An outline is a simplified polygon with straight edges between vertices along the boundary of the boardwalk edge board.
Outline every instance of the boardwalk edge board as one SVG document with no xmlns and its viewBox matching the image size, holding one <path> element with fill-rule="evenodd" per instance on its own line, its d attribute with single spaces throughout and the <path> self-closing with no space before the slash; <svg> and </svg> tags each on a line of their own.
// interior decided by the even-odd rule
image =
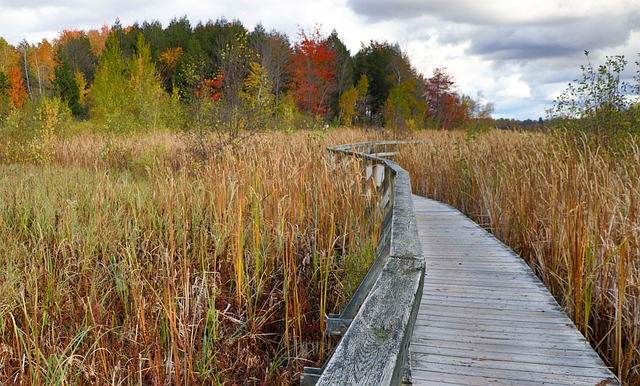
<svg viewBox="0 0 640 386">
<path fill-rule="evenodd" d="M 301 385 L 398 385 L 410 376 L 408 361 L 409 346 L 423 291 L 425 268 L 413 204 L 409 174 L 394 162 L 378 156 L 392 157 L 397 146 L 403 142 L 377 142 L 345 145 L 328 149 L 330 153 L 339 156 L 359 157 L 366 166 L 384 167 L 384 172 L 374 175 L 380 189 L 381 205 L 384 220 L 376 264 L 370 278 L 364 280 L 354 296 L 360 304 L 350 305 L 350 315 L 343 314 L 335 316 L 335 320 L 352 319 L 338 344 L 322 369 L 305 368 Z M 353 315 L 354 306 L 358 311 Z"/>
</svg>

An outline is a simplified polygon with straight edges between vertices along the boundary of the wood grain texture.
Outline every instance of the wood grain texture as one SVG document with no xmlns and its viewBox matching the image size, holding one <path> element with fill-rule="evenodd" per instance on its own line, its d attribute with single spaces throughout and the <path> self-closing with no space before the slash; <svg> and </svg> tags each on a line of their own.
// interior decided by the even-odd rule
<svg viewBox="0 0 640 386">
<path fill-rule="evenodd" d="M 381 212 L 384 218 L 377 261 L 369 272 L 366 278 L 356 292 L 361 294 L 354 303 L 353 310 L 348 312 L 348 319 L 353 318 L 318 379 L 318 371 L 311 370 L 303 375 L 302 383 L 325 385 L 396 385 L 401 383 L 408 369 L 409 346 L 423 291 L 425 268 L 413 205 L 409 174 L 392 161 L 378 158 L 358 152 L 358 156 L 384 166 L 383 180 L 379 181 L 382 194 Z M 360 146 L 375 152 L 376 145 L 365 144 Z M 385 144 L 382 152 L 388 151 Z M 345 311 L 340 316 L 345 319 Z M 331 151 L 348 151 L 344 149 Z"/>
<path fill-rule="evenodd" d="M 404 259 L 391 257 L 362 307 L 338 345 L 319 380 L 318 385 L 383 385 L 398 384 L 401 378 L 404 364 L 401 351 L 405 350 L 410 338 L 410 326 L 413 312 L 406 306 L 411 305 L 422 289 L 421 284 L 423 277 L 423 263 L 417 259 Z"/>
<path fill-rule="evenodd" d="M 488 384 L 521 385 L 547 384 L 576 385 L 618 384 L 614 376 L 560 308 L 555 300 L 521 258 L 487 232 L 452 207 L 414 195 L 413 200 L 426 267 L 424 290 L 410 346 L 412 385 L 484 385 Z"/>
</svg>

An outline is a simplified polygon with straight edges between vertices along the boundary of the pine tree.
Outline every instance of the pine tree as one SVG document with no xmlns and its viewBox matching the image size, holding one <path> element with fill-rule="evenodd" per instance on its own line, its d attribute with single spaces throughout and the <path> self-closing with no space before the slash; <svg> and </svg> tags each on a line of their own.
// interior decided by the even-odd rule
<svg viewBox="0 0 640 386">
<path fill-rule="evenodd" d="M 73 69 L 67 61 L 63 60 L 54 70 L 55 76 L 54 84 L 57 92 L 60 96 L 61 100 L 66 103 L 74 116 L 80 116 L 85 112 L 80 102 L 80 89 L 73 73 Z"/>
</svg>

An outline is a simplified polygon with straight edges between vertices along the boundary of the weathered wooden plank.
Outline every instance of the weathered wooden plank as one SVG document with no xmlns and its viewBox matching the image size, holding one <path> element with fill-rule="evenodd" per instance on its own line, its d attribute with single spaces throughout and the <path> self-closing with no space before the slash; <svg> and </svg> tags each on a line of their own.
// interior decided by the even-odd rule
<svg viewBox="0 0 640 386">
<path fill-rule="evenodd" d="M 565 335 L 553 335 L 545 336 L 543 342 L 539 336 L 526 335 L 510 332 L 476 331 L 472 334 L 464 334 L 459 330 L 432 327 L 424 324 L 418 323 L 414 335 L 417 339 L 421 338 L 427 343 L 432 340 L 445 340 L 463 343 L 467 343 L 471 345 L 480 345 L 490 343 L 501 343 L 507 346 L 518 346 L 523 349 L 526 347 L 535 347 L 539 344 L 544 345 L 544 342 L 552 341 L 553 345 L 561 345 L 578 350 L 582 349 L 586 352 L 593 351 L 576 342 L 576 337 Z M 430 331 L 428 335 L 420 331 L 422 327 L 428 327 Z"/>
<path fill-rule="evenodd" d="M 431 298 L 429 299 L 425 299 L 422 303 L 425 308 L 432 306 L 439 306 L 450 307 L 451 309 L 458 308 L 466 309 L 470 313 L 475 313 L 484 311 L 488 312 L 495 311 L 518 313 L 522 311 L 544 313 L 550 310 L 560 310 L 558 305 L 553 306 L 545 304 L 534 304 L 526 302 L 518 302 L 519 306 L 517 308 L 511 307 L 517 305 L 514 303 L 510 304 L 482 303 L 480 301 L 468 302 L 457 302 L 453 300 L 445 299 L 436 300 Z"/>
<path fill-rule="evenodd" d="M 525 352 L 521 350 L 510 350 L 512 351 L 498 350 L 492 351 L 488 349 L 469 350 L 465 348 L 443 347 L 438 347 L 432 344 L 428 345 L 421 345 L 415 349 L 413 355 L 437 355 L 471 359 L 480 361 L 485 360 L 495 360 L 507 362 L 516 362 L 549 365 L 558 365 L 590 369 L 602 365 L 595 360 L 583 360 L 575 355 L 575 351 L 569 351 L 558 349 L 532 349 Z"/>
<path fill-rule="evenodd" d="M 538 294 L 534 294 L 512 291 L 505 291 L 501 292 L 495 291 L 479 291 L 475 293 L 464 289 L 458 289 L 438 290 L 435 286 L 430 286 L 426 289 L 434 291 L 430 296 L 442 296 L 448 298 L 463 300 L 470 299 L 476 299 L 479 297 L 488 301 L 521 301 L 525 302 L 534 301 L 548 301 Z"/>
<path fill-rule="evenodd" d="M 414 204 L 426 267 L 425 286 L 411 344 L 412 381 L 414 385 L 447 384 L 483 385 L 488 384 L 597 384 L 601 381 L 609 381 L 615 384 L 615 377 L 565 315 L 555 300 L 522 260 L 494 237 L 453 208 L 430 200 L 414 197 Z"/>
<path fill-rule="evenodd" d="M 597 366 L 585 367 L 571 366 L 556 360 L 556 364 L 544 364 L 527 361 L 516 361 L 512 359 L 502 360 L 491 358 L 482 358 L 482 359 L 454 356 L 447 354 L 443 355 L 435 354 L 427 354 L 431 363 L 446 365 L 466 367 L 467 368 L 474 367 L 474 370 L 487 370 L 488 372 L 493 371 L 493 375 L 497 372 L 526 372 L 536 374 L 542 373 L 542 374 L 563 376 L 573 376 L 599 379 L 606 378 L 609 374 L 606 368 Z"/>
<path fill-rule="evenodd" d="M 479 316 L 474 316 L 473 321 L 492 323 L 513 323 L 526 322 L 530 321 L 534 318 L 545 325 L 552 324 L 564 324 L 566 321 L 558 319 L 553 313 L 544 313 L 544 315 L 540 315 L 536 312 L 519 312 L 518 314 L 506 313 L 500 311 L 494 310 L 494 312 L 486 312 Z M 458 320 L 469 319 L 469 311 L 463 308 L 452 309 L 445 306 L 431 306 L 429 311 L 422 310 L 418 315 L 422 319 L 434 316 Z"/>
<path fill-rule="evenodd" d="M 556 337 L 561 340 L 569 335 L 573 341 L 575 337 L 572 336 L 574 327 L 563 324 L 554 324 L 550 325 L 539 321 L 534 321 L 530 323 L 516 322 L 503 323 L 499 324 L 479 323 L 472 321 L 465 323 L 459 323 L 443 320 L 435 320 L 432 318 L 422 319 L 416 324 L 421 325 L 423 322 L 435 330 L 444 330 L 451 331 L 461 336 L 477 336 L 487 333 L 512 334 L 515 329 L 518 335 L 524 335 L 528 336 L 535 341 L 539 340 L 540 331 L 540 327 L 554 328 L 544 333 L 544 336 L 549 338 Z"/>
<path fill-rule="evenodd" d="M 412 370 L 413 385 L 460 385 L 471 386 L 504 385 L 508 386 L 519 385 L 562 385 L 591 386 L 604 386 L 610 383 L 599 384 L 592 379 L 572 379 L 569 384 L 566 379 L 550 379 L 547 377 L 538 377 L 526 379 L 522 376 L 516 378 L 505 376 L 505 374 L 496 374 L 492 375 L 480 374 L 459 374 L 449 369 L 444 369 L 444 372 L 431 370 Z M 616 379 L 612 379 L 613 385 Z"/>
<path fill-rule="evenodd" d="M 494 317 L 472 318 L 464 317 L 464 314 L 460 314 L 454 317 L 460 321 L 456 322 L 460 325 L 469 325 L 478 327 L 487 326 L 498 328 L 503 328 L 504 323 L 500 323 L 500 321 L 509 321 L 509 325 L 526 327 L 529 326 L 538 328 L 542 326 L 546 328 L 559 328 L 559 326 L 565 326 L 569 328 L 573 328 L 573 325 L 567 323 L 567 322 L 553 316 L 537 317 L 529 317 L 519 318 L 506 315 L 501 319 Z M 444 315 L 436 313 L 424 313 L 419 315 L 425 316 L 421 319 L 436 324 L 438 323 L 451 322 L 449 315 Z M 463 318 L 463 320 L 459 320 L 459 318 Z"/>
<path fill-rule="evenodd" d="M 466 353 L 469 357 L 486 359 L 490 358 L 499 359 L 505 356 L 512 358 L 529 358 L 523 362 L 546 363 L 564 363 L 565 358 L 572 358 L 569 364 L 576 367 L 579 362 L 581 367 L 597 367 L 601 366 L 601 362 L 596 357 L 589 357 L 583 360 L 577 361 L 576 358 L 582 358 L 581 353 L 585 348 L 580 348 L 576 349 L 559 344 L 549 344 L 542 346 L 527 346 L 505 345 L 500 342 L 474 346 L 467 343 L 469 342 L 455 342 L 448 340 L 430 340 L 418 344 L 414 344 L 412 352 L 416 355 L 436 352 L 441 355 L 463 356 L 458 353 Z M 526 347 L 526 351 L 522 349 Z"/>
<path fill-rule="evenodd" d="M 564 384 L 565 385 L 586 384 L 595 385 L 602 381 L 616 378 L 607 374 L 592 374 L 581 371 L 558 373 L 549 373 L 545 367 L 533 368 L 526 368 L 528 367 L 507 369 L 479 367 L 474 364 L 466 364 L 462 363 L 458 364 L 432 363 L 429 368 L 430 371 L 441 373 L 442 375 L 440 379 L 447 379 L 451 374 L 471 376 L 485 378 L 490 378 L 501 379 L 509 381 L 513 384 L 518 384 L 522 381 L 526 381 L 537 380 L 539 384 L 546 383 Z M 418 377 L 419 371 L 412 369 L 412 376 L 415 384 L 420 384 L 415 381 Z"/>
<path fill-rule="evenodd" d="M 541 283 L 528 283 L 521 280 L 504 280 L 502 284 L 488 281 L 480 278 L 457 278 L 454 276 L 450 276 L 444 277 L 431 278 L 429 285 L 441 285 L 445 288 L 453 288 L 457 287 L 464 288 L 469 288 L 471 289 L 476 288 L 479 290 L 483 289 L 488 290 L 492 288 L 497 289 L 503 288 L 508 290 L 510 289 L 517 290 L 528 289 L 535 286 L 541 289 L 547 289 Z"/>
<path fill-rule="evenodd" d="M 513 297 L 525 298 L 537 296 L 536 294 L 529 291 L 530 285 L 525 289 L 519 290 L 515 288 L 504 289 L 501 287 L 481 285 L 473 286 L 466 285 L 464 286 L 446 286 L 434 284 L 434 282 L 425 283 L 425 287 L 432 290 L 436 293 L 453 294 L 460 296 L 499 296 L 501 295 Z M 502 289 L 502 294 L 498 291 Z"/>
</svg>

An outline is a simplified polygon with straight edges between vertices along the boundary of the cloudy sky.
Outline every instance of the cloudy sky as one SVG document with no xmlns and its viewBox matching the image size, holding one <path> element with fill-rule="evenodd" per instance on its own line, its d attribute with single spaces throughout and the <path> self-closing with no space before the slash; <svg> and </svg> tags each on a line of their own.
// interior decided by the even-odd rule
<svg viewBox="0 0 640 386">
<path fill-rule="evenodd" d="M 354 54 L 371 40 L 397 42 L 410 57 L 415 67 L 425 75 L 430 75 L 435 67 L 446 67 L 457 83 L 459 92 L 495 103 L 494 117 L 533 119 L 546 116 L 545 111 L 567 84 L 580 76 L 580 65 L 586 63 L 584 50 L 590 51 L 591 63 L 601 64 L 606 56 L 622 54 L 629 60 L 629 76 L 633 74 L 640 49 L 640 1 L 634 0 L 318 0 L 311 1 L 291 0 L 48 0 L 0 0 L 0 36 L 15 46 L 24 38 L 31 43 L 53 38 L 63 29 L 90 29 L 113 24 L 118 17 L 123 25 L 158 19 L 165 27 L 175 17 L 187 16 L 193 25 L 222 17 L 239 20 L 250 30 L 259 22 L 268 30 L 276 29 L 287 34 L 294 41 L 299 27 L 308 29 L 318 24 L 327 35 L 334 28 Z"/>
</svg>

